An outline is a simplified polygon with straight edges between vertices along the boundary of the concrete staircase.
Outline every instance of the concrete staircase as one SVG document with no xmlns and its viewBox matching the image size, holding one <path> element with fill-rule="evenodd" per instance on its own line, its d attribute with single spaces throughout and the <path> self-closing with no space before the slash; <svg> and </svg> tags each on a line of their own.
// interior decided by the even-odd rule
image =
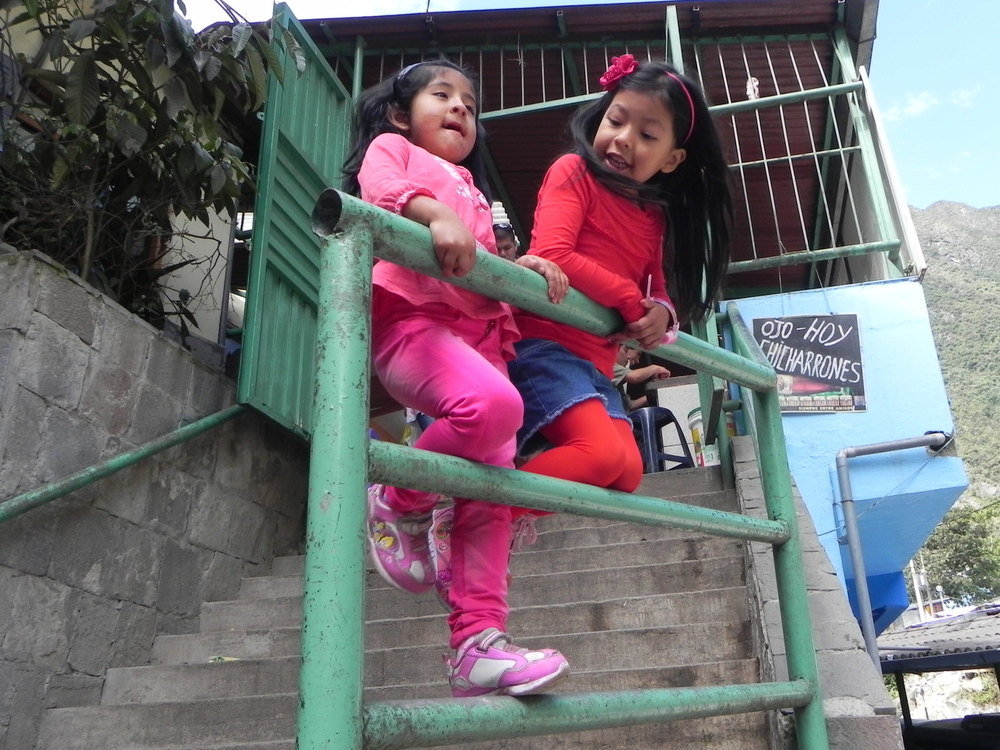
<svg viewBox="0 0 1000 750">
<path fill-rule="evenodd" d="M 757 682 L 760 669 L 753 652 L 743 543 L 685 532 L 560 515 L 538 520 L 538 544 L 514 555 L 509 629 L 519 644 L 559 648 L 569 659 L 574 673 L 556 687 L 559 692 L 599 691 Z M 272 576 L 244 579 L 239 600 L 203 604 L 200 633 L 156 638 L 153 665 L 107 670 L 101 705 L 48 711 L 36 750 L 173 750 L 201 748 L 217 750 L 293 750 L 301 615 L 302 558 L 275 559 Z M 441 657 L 448 637 L 443 611 L 433 594 L 414 596 L 397 592 L 369 571 L 367 605 L 366 701 L 448 697 Z M 628 728 L 480 743 L 472 746 L 483 750 L 591 748 L 763 750 L 769 747 L 768 719 L 763 713 Z M 723 510 L 736 510 L 735 493 L 722 491 L 717 471 L 688 470 L 648 476 L 639 492 Z"/>
</svg>

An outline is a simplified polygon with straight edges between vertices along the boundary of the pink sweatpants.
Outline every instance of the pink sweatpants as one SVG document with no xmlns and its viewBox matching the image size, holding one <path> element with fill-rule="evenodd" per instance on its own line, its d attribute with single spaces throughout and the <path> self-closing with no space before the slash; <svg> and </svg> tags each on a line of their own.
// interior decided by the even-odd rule
<svg viewBox="0 0 1000 750">
<path fill-rule="evenodd" d="M 516 432 L 522 422 L 523 408 L 520 396 L 507 377 L 507 365 L 501 355 L 500 331 L 496 322 L 469 319 L 443 309 L 439 318 L 420 313 L 416 308 L 401 310 L 405 301 L 376 289 L 376 308 L 373 323 L 372 365 L 389 394 L 401 403 L 436 419 L 416 441 L 417 448 L 512 469 Z M 508 612 L 506 579 L 511 538 L 511 507 L 493 503 L 456 498 L 451 536 L 452 598 L 456 605 L 448 620 L 451 631 L 450 647 L 456 648 L 467 638 L 493 626 L 505 632 Z M 440 498 L 435 494 L 391 487 L 386 493 L 386 503 L 404 514 L 430 511 Z"/>
</svg>

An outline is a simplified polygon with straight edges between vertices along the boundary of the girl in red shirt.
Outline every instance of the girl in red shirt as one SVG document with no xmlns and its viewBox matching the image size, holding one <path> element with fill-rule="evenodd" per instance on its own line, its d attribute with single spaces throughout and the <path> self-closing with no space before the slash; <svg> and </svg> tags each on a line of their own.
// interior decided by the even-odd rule
<svg viewBox="0 0 1000 750">
<path fill-rule="evenodd" d="M 637 62 L 630 54 L 615 58 L 601 82 L 607 94 L 574 114 L 569 125 L 576 146 L 550 167 L 540 188 L 529 254 L 553 260 L 567 274 L 572 287 L 621 313 L 627 325 L 610 340 L 519 310 L 515 316 L 522 336 L 509 372 L 525 403 L 524 423 L 518 434 L 519 453 L 529 455 L 539 442 L 553 446 L 521 466 L 524 471 L 630 492 L 639 486 L 643 466 L 622 401 L 610 381 L 620 340 L 634 339 L 646 350 L 674 341 L 680 322 L 704 317 L 720 295 L 729 258 L 731 207 L 726 161 L 704 97 L 695 84 L 664 62 Z M 666 291 L 668 276 L 674 293 L 675 307 Z"/>
</svg>

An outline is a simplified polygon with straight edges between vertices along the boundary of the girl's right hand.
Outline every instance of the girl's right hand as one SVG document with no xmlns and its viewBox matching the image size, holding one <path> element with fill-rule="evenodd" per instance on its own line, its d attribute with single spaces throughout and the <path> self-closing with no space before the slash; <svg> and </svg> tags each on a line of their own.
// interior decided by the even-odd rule
<svg viewBox="0 0 1000 750">
<path fill-rule="evenodd" d="M 429 196 L 418 195 L 412 197 L 401 210 L 401 215 L 426 226 L 430 229 L 433 247 L 440 267 L 446 277 L 456 276 L 461 277 L 470 272 L 475 265 L 476 255 L 476 240 L 468 228 L 451 208 Z"/>
<path fill-rule="evenodd" d="M 476 240 L 466 225 L 456 217 L 445 216 L 431 220 L 428 226 L 431 232 L 433 245 L 440 268 L 446 277 L 456 276 L 463 277 L 473 269 L 476 259 Z"/>
<path fill-rule="evenodd" d="M 533 270 L 543 276 L 547 281 L 549 298 L 553 303 L 560 303 L 565 297 L 569 289 L 569 283 L 568 278 L 558 265 L 547 259 L 532 255 L 524 255 L 516 260 L 515 264 Z"/>
</svg>

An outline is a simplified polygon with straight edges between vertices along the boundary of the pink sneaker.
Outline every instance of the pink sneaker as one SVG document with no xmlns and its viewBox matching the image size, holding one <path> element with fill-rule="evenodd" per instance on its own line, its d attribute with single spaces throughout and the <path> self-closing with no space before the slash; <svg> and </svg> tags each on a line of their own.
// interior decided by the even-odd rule
<svg viewBox="0 0 1000 750">
<path fill-rule="evenodd" d="M 450 598 L 450 591 L 452 583 L 451 558 L 451 545 L 450 540 L 452 523 L 454 514 L 454 506 L 450 506 L 436 508 L 432 514 L 432 520 L 428 535 L 428 539 L 431 563 L 434 571 L 434 585 L 438 598 L 449 612 L 455 608 Z"/>
<path fill-rule="evenodd" d="M 453 580 L 451 565 L 451 531 L 454 514 L 454 505 L 436 508 L 433 512 L 428 538 L 431 562 L 434 570 L 434 585 L 437 596 L 448 612 L 455 608 L 450 593 Z M 530 526 L 530 540 L 527 544 L 533 544 L 537 537 L 533 523 L 534 516 L 525 516 L 514 522 L 515 540 L 523 536 L 524 526 Z M 512 576 L 508 569 L 507 582 L 509 588 L 512 580 Z M 518 543 L 516 549 L 520 550 L 522 544 Z M 524 519 L 531 523 L 521 523 Z"/>
<path fill-rule="evenodd" d="M 385 580 L 397 588 L 412 593 L 420 593 L 429 589 L 434 585 L 434 574 L 427 543 L 427 536 L 431 521 L 431 514 L 408 515 L 397 512 L 384 502 L 385 487 L 379 483 L 369 486 L 367 498 L 368 540 L 372 559 L 376 569 Z"/>
<path fill-rule="evenodd" d="M 453 697 L 473 697 L 487 695 L 502 695 L 521 696 L 535 693 L 551 685 L 569 673 L 569 664 L 561 653 L 552 649 L 531 650 L 515 647 L 509 635 L 494 628 L 490 628 L 466 640 L 457 650 L 453 659 L 445 659 L 449 669 L 449 680 Z"/>
</svg>

